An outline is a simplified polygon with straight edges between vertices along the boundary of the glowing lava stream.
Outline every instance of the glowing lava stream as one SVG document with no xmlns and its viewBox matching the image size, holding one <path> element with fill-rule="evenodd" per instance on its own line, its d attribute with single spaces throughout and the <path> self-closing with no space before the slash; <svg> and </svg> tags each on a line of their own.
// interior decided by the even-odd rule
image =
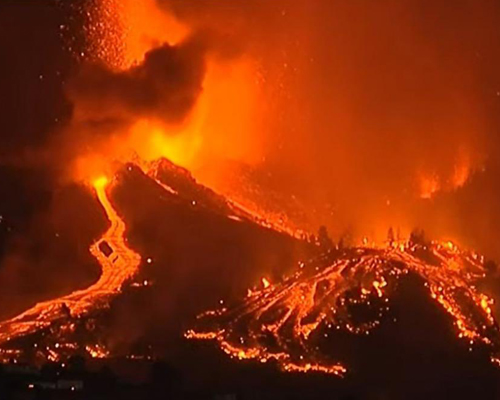
<svg viewBox="0 0 500 400">
<path fill-rule="evenodd" d="M 329 336 L 334 337 L 336 331 L 357 335 L 368 335 L 385 321 L 390 308 L 390 300 L 395 293 L 401 278 L 410 274 L 422 281 L 430 297 L 447 312 L 455 326 L 458 338 L 465 340 L 472 352 L 472 345 L 480 345 L 489 351 L 491 361 L 496 365 L 500 365 L 500 328 L 492 311 L 494 300 L 481 292 L 478 285 L 488 274 L 483 257 L 475 253 L 461 250 L 451 242 L 414 243 L 410 241 L 398 243 L 394 242 L 383 248 L 362 247 L 343 249 L 334 249 L 318 258 L 302 264 L 293 274 L 274 284 L 267 282 L 261 288 L 250 291 L 245 299 L 231 306 L 208 311 L 198 316 L 193 328 L 184 333 L 187 339 L 212 340 L 230 357 L 241 360 L 274 361 L 286 372 L 319 372 L 342 376 L 348 371 L 331 353 L 333 342 L 329 342 Z"/>
<path fill-rule="evenodd" d="M 100 278 L 96 283 L 85 289 L 76 291 L 63 297 L 39 303 L 21 314 L 9 320 L 0 323 L 0 345 L 5 343 L 12 339 L 49 327 L 53 322 L 62 318 L 75 317 L 81 317 L 105 302 L 112 296 L 119 293 L 124 282 L 133 277 L 137 271 L 141 261 L 141 257 L 127 246 L 124 238 L 125 224 L 113 207 L 106 192 L 109 182 L 106 177 L 101 177 L 93 182 L 97 198 L 104 209 L 111 225 L 104 235 L 90 247 L 90 252 L 97 260 L 101 266 L 102 270 Z M 110 253 L 108 257 L 103 253 L 102 246 L 109 246 Z"/>
</svg>

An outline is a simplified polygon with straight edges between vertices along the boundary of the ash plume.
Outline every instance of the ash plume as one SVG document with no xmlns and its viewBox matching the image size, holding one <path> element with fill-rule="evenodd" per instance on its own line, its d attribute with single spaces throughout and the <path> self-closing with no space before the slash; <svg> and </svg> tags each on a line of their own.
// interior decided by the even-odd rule
<svg viewBox="0 0 500 400">
<path fill-rule="evenodd" d="M 470 245 L 482 242 L 481 250 L 498 255 L 489 238 L 499 235 L 496 223 L 485 228 L 484 202 L 494 215 L 500 214 L 492 188 L 479 183 L 498 179 L 498 108 L 500 85 L 496 72 L 500 64 L 497 48 L 500 43 L 499 24 L 499 5 L 492 2 L 465 1 L 457 3 L 441 0 L 428 3 L 390 0 L 374 3 L 344 0 L 286 1 L 202 1 L 158 0 L 158 4 L 191 26 L 216 28 L 226 40 L 241 45 L 242 52 L 258 60 L 265 83 L 265 106 L 263 128 L 254 134 L 261 139 L 265 159 L 254 172 L 255 180 L 300 199 L 309 213 L 310 226 L 326 224 L 337 237 L 350 230 L 359 236 L 383 237 L 390 225 L 408 231 L 417 226 L 423 227 L 433 235 L 451 237 Z M 471 201 L 467 191 L 481 193 Z"/>
<path fill-rule="evenodd" d="M 72 49 L 66 49 L 65 34 L 78 35 L 80 11 L 73 8 L 50 3 L 45 5 L 31 4 L 18 8 L 13 6 L 0 9 L 0 17 L 6 28 L 0 35 L 1 51 L 5 60 L 0 84 L 3 89 L 2 104 L 2 141 L 0 145 L 0 181 L 7 194 L 0 202 L 0 227 L 1 241 L 0 276 L 7 287 L 0 296 L 3 304 L 11 305 L 0 310 L 0 315 L 5 318 L 48 296 L 65 293 L 73 288 L 87 286 L 99 276 L 98 268 L 88 253 L 88 247 L 105 227 L 106 221 L 88 188 L 75 185 L 69 171 L 74 158 L 94 147 L 102 149 L 110 135 L 120 133 L 138 117 L 149 117 L 176 124 L 188 115 L 202 90 L 207 46 L 206 35 L 193 35 L 177 45 L 161 44 L 146 54 L 143 61 L 124 71 L 115 71 L 92 60 L 75 62 L 73 52 L 83 53 L 82 44 L 74 44 Z M 30 25 L 43 27 L 39 35 L 26 35 Z M 72 43 L 81 41 L 73 38 Z"/>
<path fill-rule="evenodd" d="M 183 43 L 176 45 L 164 44 L 152 50 L 146 54 L 142 63 L 124 71 L 113 71 L 102 64 L 84 65 L 81 70 L 68 86 L 69 97 L 75 106 L 75 118 L 81 117 L 91 123 L 96 123 L 110 121 L 129 121 L 139 117 L 150 117 L 159 118 L 169 122 L 177 122 L 183 119 L 189 112 L 195 103 L 202 89 L 202 85 L 205 69 L 205 46 L 199 37 L 191 37 Z"/>
<path fill-rule="evenodd" d="M 498 143 L 500 84 L 498 77 L 500 34 L 499 5 L 475 0 L 454 1 L 383 0 L 375 3 L 355 0 L 159 0 L 155 3 L 180 20 L 191 34 L 172 45 L 146 38 L 153 47 L 136 63 L 120 69 L 95 62 L 99 55 L 74 65 L 54 50 L 55 37 L 68 26 L 50 9 L 38 2 L 14 12 L 18 27 L 0 7 L 0 22 L 9 29 L 0 33 L 0 52 L 5 60 L 0 77 L 2 115 L 6 120 L 0 152 L 35 171 L 17 186 L 23 188 L 0 199 L 0 279 L 7 287 L 0 295 L 0 303 L 10 305 L 0 316 L 11 316 L 40 299 L 94 283 L 100 273 L 88 250 L 109 223 L 90 189 L 59 179 L 80 154 L 97 151 L 110 158 L 115 145 L 125 141 L 128 129 L 140 119 L 158 120 L 169 127 L 188 120 L 210 82 L 215 89 L 207 107 L 220 110 L 210 121 L 211 132 L 199 128 L 204 143 L 217 142 L 217 159 L 207 157 L 203 166 L 230 161 L 236 175 L 245 170 L 247 186 L 235 185 L 231 188 L 272 204 L 276 195 L 275 209 L 296 201 L 312 231 L 325 224 L 335 243 L 347 231 L 357 237 L 385 238 L 389 227 L 393 241 L 400 229 L 424 228 L 432 238 L 453 239 L 498 259 L 496 240 L 500 232 Z M 153 268 L 153 292 L 148 278 L 134 283 L 152 299 L 130 291 L 118 311 L 115 335 L 125 345 L 140 338 L 144 330 L 153 331 L 162 345 L 180 332 L 186 316 L 219 301 L 221 292 L 236 296 L 271 271 L 297 264 L 296 243 L 280 236 L 272 240 L 230 213 L 221 220 L 193 196 L 179 202 L 179 192 L 166 185 L 154 189 L 155 176 L 135 174 L 131 167 L 131 180 L 111 200 L 122 218 L 120 242 L 129 241 L 145 257 L 144 279 Z M 476 280 L 467 280 L 440 298 L 438 286 L 433 294 L 447 311 L 457 317 L 457 326 L 474 328 L 463 332 L 475 337 L 485 319 L 469 319 L 467 304 L 446 308 L 465 292 L 490 318 L 490 297 L 476 297 Z M 244 61 L 243 85 L 218 91 L 221 77 L 232 69 L 210 70 L 212 58 Z M 455 273 L 457 252 L 450 243 L 449 265 L 419 264 L 416 256 L 407 264 L 422 273 Z M 366 249 L 352 249 L 354 259 L 364 253 L 369 264 L 359 264 L 352 271 L 380 270 L 375 258 L 387 255 L 366 245 Z M 498 293 L 496 266 L 486 268 L 481 257 L 480 284 L 488 287 L 487 293 Z M 260 146 L 255 163 L 246 162 L 247 142 L 239 146 L 241 130 Z M 17 213 L 29 220 L 23 232 L 7 233 L 2 215 L 10 226 Z M 219 104 L 240 103 L 252 112 L 233 115 Z M 365 275 L 373 298 L 381 298 L 380 283 Z M 194 181 L 182 186 L 189 194 L 205 193 Z M 165 335 L 157 329 L 161 319 L 175 333 Z M 40 10 L 49 15 L 48 28 L 36 18 Z M 407 262 L 408 250 L 389 249 Z M 34 39 L 34 26 L 50 29 Z M 0 170 L 0 184 L 13 172 Z M 268 276 L 276 287 L 283 287 L 278 278 Z M 57 314 L 69 308 L 59 300 Z M 221 159 L 228 148 L 236 149 L 227 159 Z M 69 64 L 59 76 L 56 65 Z M 313 236 L 306 246 L 316 252 Z M 173 182 L 185 175 L 170 172 Z M 50 176 L 47 185 L 37 174 Z M 412 322 L 420 311 L 408 313 Z M 16 203 L 35 209 L 26 211 Z M 350 288 L 364 289 L 356 283 Z"/>
</svg>

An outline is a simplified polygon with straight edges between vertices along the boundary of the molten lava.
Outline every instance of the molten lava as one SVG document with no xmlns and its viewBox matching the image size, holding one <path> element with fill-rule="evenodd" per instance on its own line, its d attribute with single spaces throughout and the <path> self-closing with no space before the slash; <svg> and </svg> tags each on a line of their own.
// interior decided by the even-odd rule
<svg viewBox="0 0 500 400">
<path fill-rule="evenodd" d="M 390 307 L 390 299 L 400 278 L 411 273 L 421 278 L 430 295 L 452 318 L 456 328 L 458 337 L 468 341 L 470 345 L 481 344 L 489 348 L 492 361 L 497 362 L 497 355 L 500 350 L 500 331 L 491 311 L 493 300 L 478 290 L 476 285 L 486 274 L 483 258 L 477 254 L 459 250 L 453 243 L 392 243 L 384 248 L 363 247 L 347 249 L 334 249 L 319 259 L 304 264 L 291 276 L 276 284 L 264 284 L 263 288 L 251 291 L 243 302 L 233 307 L 210 311 L 199 316 L 196 327 L 184 335 L 190 339 L 215 340 L 224 352 L 236 359 L 254 359 L 264 363 L 273 360 L 285 371 L 315 371 L 343 376 L 347 370 L 345 366 L 326 355 L 325 343 L 332 332 L 338 330 L 355 335 L 367 335 L 384 321 Z"/>
<path fill-rule="evenodd" d="M 110 183 L 107 177 L 102 176 L 93 181 L 93 186 L 98 200 L 104 209 L 107 217 L 110 222 L 110 226 L 103 236 L 90 247 L 90 251 L 99 263 L 101 267 L 101 275 L 98 281 L 88 288 L 76 291 L 68 295 L 55 299 L 39 303 L 21 314 L 9 320 L 0 323 L 0 345 L 24 336 L 50 327 L 54 323 L 66 320 L 69 326 L 72 319 L 84 317 L 97 308 L 107 305 L 110 298 L 120 293 L 122 287 L 125 282 L 134 276 L 141 262 L 141 256 L 127 246 L 124 235 L 126 228 L 124 222 L 117 213 L 110 201 L 106 190 Z M 52 355 L 51 359 L 57 359 L 57 349 L 48 349 Z M 104 353 L 91 347 L 90 355 Z"/>
<path fill-rule="evenodd" d="M 403 275 L 414 274 L 423 280 L 431 298 L 452 317 L 459 337 L 472 344 L 480 343 L 491 350 L 492 361 L 500 364 L 500 332 L 491 310 L 492 300 L 477 288 L 477 283 L 487 275 L 483 257 L 461 250 L 451 243 L 391 243 L 383 248 L 369 247 L 367 240 L 363 247 L 333 250 L 321 257 L 304 264 L 291 276 L 279 281 L 262 278 L 259 289 L 252 289 L 241 304 L 205 313 L 199 317 L 196 327 L 186 333 L 186 338 L 215 340 L 225 353 L 237 359 L 253 359 L 261 362 L 276 361 L 284 371 L 319 372 L 342 376 L 348 369 L 326 353 L 323 342 L 334 329 L 365 336 L 382 323 L 389 310 L 391 296 Z M 16 317 L 0 323 L 0 360 L 4 345 L 14 340 L 59 325 L 71 332 L 73 322 L 107 306 L 109 302 L 138 271 L 142 257 L 127 246 L 125 236 L 126 226 L 108 197 L 114 163 L 120 164 L 132 161 L 165 190 L 176 196 L 177 190 L 160 180 L 157 161 L 163 157 L 191 170 L 200 179 L 224 193 L 235 193 L 230 199 L 224 198 L 224 211 L 230 219 L 245 220 L 298 237 L 305 236 L 281 217 L 265 213 L 247 199 L 235 197 L 241 188 L 228 188 L 224 165 L 229 162 L 253 166 L 264 162 L 266 157 L 260 135 L 266 108 L 270 114 L 282 104 L 266 107 L 272 99 L 263 97 L 263 91 L 270 86 L 258 60 L 271 57 L 264 51 L 262 58 L 205 55 L 206 70 L 197 101 L 178 123 L 154 120 L 158 115 L 127 115 L 126 122 L 110 132 L 93 134 L 91 144 L 78 145 L 71 177 L 88 182 L 91 175 L 93 189 L 110 222 L 110 228 L 89 248 L 102 270 L 99 280 L 91 286 L 59 298 L 39 303 Z M 164 43 L 179 45 L 193 32 L 159 7 L 155 0 L 97 0 L 92 3 L 87 31 L 91 55 L 111 70 L 125 72 L 142 63 L 146 53 Z M 476 160 L 464 155 L 455 169 L 447 174 L 436 173 L 431 169 L 418 177 L 420 197 L 429 199 L 440 191 L 457 189 L 467 183 Z M 328 180 L 316 181 L 317 186 L 329 180 L 334 170 L 342 193 L 355 193 L 359 198 L 357 187 L 348 185 L 358 173 L 320 164 L 313 171 L 327 171 Z M 296 164 L 307 165 L 313 158 L 315 146 L 308 146 L 292 134 L 298 121 L 293 120 L 284 142 L 297 150 Z M 81 107 L 77 95 L 74 100 L 74 116 L 80 116 L 83 121 L 72 121 L 83 130 L 97 124 L 84 113 L 77 113 Z M 101 344 L 87 344 L 85 348 L 90 357 L 106 357 L 109 353 Z M 350 146 L 339 144 L 321 145 L 327 149 L 341 149 L 329 157 L 342 161 Z M 354 125 L 354 130 L 365 131 L 338 113 L 338 138 L 343 125 Z M 44 350 L 53 361 L 59 358 L 60 343 Z M 296 92 L 292 91 L 283 95 L 288 105 Z M 307 66 L 315 61 L 309 51 L 301 50 L 307 55 Z M 305 124 L 307 136 L 315 125 Z M 344 136 L 348 144 L 350 135 L 350 126 Z M 275 117 L 286 121 L 288 113 Z M 274 85 L 281 90 L 284 84 L 279 81 Z M 290 40 L 298 48 L 303 47 L 298 41 Z M 300 108 L 300 117 L 309 115 Z M 327 101 L 329 111 L 335 102 Z M 296 66 L 291 69 L 298 74 L 300 69 Z M 383 126 L 373 132 L 383 131 Z"/>
<path fill-rule="evenodd" d="M 76 322 L 86 324 L 88 320 L 93 318 L 94 313 L 106 308 L 112 298 L 120 293 L 125 283 L 131 280 L 138 271 L 142 257 L 127 246 L 125 237 L 126 225 L 113 206 L 108 196 L 108 191 L 113 183 L 107 176 L 101 175 L 91 180 L 97 199 L 103 208 L 111 225 L 104 235 L 91 246 L 89 250 L 101 266 L 101 275 L 98 281 L 87 289 L 79 290 L 62 297 L 39 303 L 16 317 L 0 323 L 0 360 L 16 359 L 24 353 L 25 345 L 21 345 L 23 350 L 11 350 L 8 345 L 15 341 L 47 330 L 51 330 L 51 344 L 38 351 L 38 355 L 43 359 L 55 361 L 70 355 L 82 348 L 82 344 L 70 337 L 75 331 Z M 142 161 L 136 157 L 133 163 L 129 163 L 127 169 L 136 168 L 146 175 L 167 192 L 180 198 L 187 195 L 177 191 L 175 187 L 176 180 L 180 185 L 193 184 L 207 199 L 187 196 L 186 201 L 191 204 L 199 203 L 225 215 L 229 219 L 254 223 L 262 227 L 287 232 L 290 228 L 280 228 L 284 225 L 276 226 L 259 215 L 240 208 L 238 205 L 206 188 L 197 184 L 188 171 L 164 159 L 154 162 Z M 90 357 L 97 358 L 107 357 L 110 353 L 102 343 L 83 343 L 85 351 Z M 175 184 L 171 187 L 169 179 Z M 263 284 L 270 284 L 266 279 Z M 143 286 L 147 286 L 147 281 L 144 282 Z"/>
</svg>

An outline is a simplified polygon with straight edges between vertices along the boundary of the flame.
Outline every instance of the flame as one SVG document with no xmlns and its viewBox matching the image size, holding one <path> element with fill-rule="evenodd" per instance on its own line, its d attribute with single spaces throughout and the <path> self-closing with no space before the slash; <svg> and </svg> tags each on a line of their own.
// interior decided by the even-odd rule
<svg viewBox="0 0 500 400">
<path fill-rule="evenodd" d="M 258 65 L 253 59 L 245 56 L 229 59 L 207 56 L 203 90 L 194 107 L 184 121 L 176 124 L 168 124 L 162 121 L 149 118 L 137 118 L 128 128 L 122 128 L 96 143 L 86 143 L 72 164 L 70 176 L 77 181 L 87 181 L 102 174 L 111 175 L 115 173 L 117 165 L 139 159 L 148 162 L 166 158 L 177 164 L 190 170 L 197 179 L 221 192 L 226 192 L 225 170 L 221 167 L 229 161 L 234 161 L 254 164 L 262 160 L 261 140 L 259 133 L 259 106 L 261 102 L 261 80 L 259 80 Z M 124 70 L 141 62 L 148 51 L 164 43 L 176 46 L 191 33 L 189 28 L 181 23 L 155 0 L 94 0 L 89 6 L 90 20 L 87 27 L 87 38 L 90 43 L 89 52 L 113 69 Z"/>
<path fill-rule="evenodd" d="M 179 124 L 167 124 L 158 120 L 143 118 L 136 120 L 125 132 L 121 131 L 91 147 L 91 151 L 81 153 L 73 163 L 71 175 L 76 181 L 86 181 L 102 174 L 114 174 L 117 167 L 121 164 L 139 159 L 150 163 L 165 157 L 178 165 L 190 170 L 198 180 L 222 192 L 226 191 L 224 170 L 216 167 L 228 161 L 236 161 L 255 165 L 262 157 L 259 138 L 254 133 L 256 129 L 256 112 L 253 105 L 257 103 L 260 91 L 252 79 L 254 68 L 250 61 L 242 61 L 228 65 L 211 64 L 205 79 L 205 88 L 194 109 L 186 120 Z"/>
<path fill-rule="evenodd" d="M 157 0 L 143 0 L 139 2 L 135 0 L 121 0 L 119 5 L 122 9 L 121 13 L 124 29 L 124 42 L 125 51 L 123 65 L 127 67 L 131 65 L 142 61 L 144 54 L 159 44 L 164 43 L 176 44 L 183 40 L 189 33 L 189 29 L 164 10 L 161 10 Z"/>
<path fill-rule="evenodd" d="M 454 171 L 452 179 L 452 185 L 453 189 L 462 188 L 468 180 L 471 174 L 471 168 L 470 163 L 467 159 L 463 162 L 455 165 Z"/>
<path fill-rule="evenodd" d="M 264 277 L 261 280 L 262 284 L 264 288 L 268 288 L 271 284 L 269 280 Z"/>
<path fill-rule="evenodd" d="M 465 151 L 461 151 L 458 156 L 456 162 L 453 167 L 453 170 L 450 177 L 441 176 L 436 173 L 422 173 L 419 175 L 420 195 L 421 199 L 430 199 L 438 192 L 442 190 L 447 191 L 451 191 L 456 190 L 464 186 L 469 179 L 472 173 L 471 159 Z"/>
<path fill-rule="evenodd" d="M 100 359 L 101 358 L 105 358 L 109 357 L 109 353 L 110 354 L 108 350 L 102 346 L 96 345 L 88 345 L 85 347 L 88 353 L 92 358 L 96 358 Z"/>
<path fill-rule="evenodd" d="M 420 178 L 420 197 L 423 199 L 429 199 L 433 197 L 433 195 L 439 191 L 441 186 L 438 176 L 434 175 L 422 175 Z"/>
</svg>

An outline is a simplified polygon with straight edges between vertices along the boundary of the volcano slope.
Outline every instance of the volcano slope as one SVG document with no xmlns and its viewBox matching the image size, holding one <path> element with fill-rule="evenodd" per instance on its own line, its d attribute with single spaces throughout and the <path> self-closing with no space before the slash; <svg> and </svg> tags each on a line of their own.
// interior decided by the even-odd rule
<svg viewBox="0 0 500 400">
<path fill-rule="evenodd" d="M 233 359 L 249 362 L 253 360 L 265 365 L 270 364 L 287 372 L 347 376 L 357 389 L 362 388 L 368 398 L 375 393 L 388 398 L 437 398 L 446 397 L 465 398 L 479 392 L 482 398 L 496 398 L 500 336 L 494 299 L 484 294 L 491 291 L 496 280 L 493 264 L 484 262 L 484 258 L 473 252 L 463 251 L 451 242 L 426 241 L 422 236 L 414 236 L 407 242 L 392 242 L 381 248 L 336 248 L 301 264 L 294 272 L 275 283 L 249 292 L 244 299 L 200 314 L 193 328 L 186 332 L 186 338 L 212 341 Z"/>
<path fill-rule="evenodd" d="M 137 169 L 127 170 L 114 194 L 115 202 L 128 224 L 130 243 L 142 256 L 145 263 L 138 280 L 152 282 L 147 288 L 128 291 L 113 302 L 112 344 L 118 353 L 130 348 L 134 357 L 161 356 L 183 372 L 190 388 L 203 387 L 218 393 L 255 393 L 256 398 L 323 398 L 327 395 L 357 394 L 360 398 L 431 398 L 452 396 L 459 398 L 480 394 L 481 398 L 495 398 L 499 373 L 490 358 L 498 349 L 498 329 L 494 320 L 495 306 L 489 297 L 483 295 L 494 279 L 494 274 L 486 268 L 481 256 L 461 249 L 450 243 L 436 243 L 416 240 L 376 249 L 362 247 L 330 250 L 323 254 L 316 246 L 295 241 L 246 221 L 245 217 L 228 213 L 223 205 L 205 187 L 188 185 L 193 191 L 183 208 L 175 206 L 176 195 L 156 186 Z M 293 322 L 308 305 L 307 299 L 293 302 L 288 289 L 319 280 L 327 281 L 333 276 L 341 277 L 338 288 L 331 282 L 318 283 L 317 294 L 324 301 L 303 321 L 304 332 L 310 330 L 311 347 L 305 350 L 294 338 L 291 323 L 282 323 L 279 333 L 283 339 L 281 351 L 290 351 L 296 364 L 340 364 L 348 369 L 343 379 L 321 373 L 279 373 L 280 362 L 271 358 L 264 364 L 259 357 L 236 363 L 240 348 L 232 359 L 218 349 L 221 339 L 236 348 L 245 340 L 243 351 L 268 344 L 269 337 L 255 339 L 252 335 L 264 326 L 281 321 L 288 307 L 292 310 L 289 322 Z M 312 329 L 315 319 L 329 305 L 335 305 L 339 311 L 331 327 L 319 324 L 316 331 Z M 174 189 L 173 176 L 188 182 L 180 169 L 175 175 L 166 162 L 155 177 Z M 183 340 L 181 334 L 192 331 L 203 334 L 218 332 L 217 341 L 200 342 Z M 269 320 L 257 319 L 258 312 L 269 305 Z M 272 284 L 266 288 L 260 284 L 261 277 L 267 277 Z M 206 309 L 225 310 L 215 315 L 202 314 Z M 154 196 L 146 187 L 156 190 Z"/>
<path fill-rule="evenodd" d="M 194 181 L 188 172 L 164 160 L 149 175 L 133 164 L 122 167 L 108 191 L 108 197 L 117 213 L 126 224 L 125 238 L 128 247 L 141 256 L 138 271 L 120 290 L 80 315 L 73 314 L 60 306 L 58 316 L 42 327 L 30 330 L 3 343 L 1 347 L 6 356 L 28 361 L 63 360 L 77 354 L 111 365 L 130 365 L 131 370 L 158 358 L 166 360 L 184 375 L 183 393 L 187 396 L 210 393 L 236 393 L 244 398 L 324 398 L 328 396 L 364 398 L 496 398 L 500 375 L 489 360 L 496 345 L 496 324 L 489 321 L 487 307 L 494 317 L 496 306 L 487 299 L 468 308 L 458 295 L 460 290 L 451 289 L 446 298 L 456 298 L 468 322 L 490 344 L 478 339 L 472 347 L 466 337 L 459 339 L 456 320 L 445 306 L 431 296 L 426 272 L 444 274 L 440 279 L 460 278 L 450 265 L 442 265 L 433 250 L 453 260 L 470 259 L 467 269 L 470 274 L 469 288 L 460 287 L 465 295 L 482 291 L 484 282 L 491 286 L 495 275 L 487 276 L 481 258 L 446 244 L 422 249 L 430 244 L 407 244 L 405 248 L 371 249 L 365 248 L 333 249 L 322 255 L 318 247 L 261 225 L 258 217 L 249 214 Z M 240 336 L 246 340 L 244 349 L 268 345 L 269 338 L 251 338 L 264 324 L 256 316 L 269 299 L 278 299 L 270 309 L 275 323 L 290 304 L 286 289 L 316 279 L 333 265 L 340 266 L 348 261 L 350 265 L 338 273 L 345 278 L 342 294 L 333 296 L 334 301 L 345 298 L 332 329 L 321 325 L 308 336 L 317 344 L 306 351 L 294 339 L 289 324 L 282 324 L 282 349 L 293 355 L 295 364 L 322 363 L 348 367 L 343 379 L 309 369 L 310 374 L 279 372 L 280 362 L 271 358 L 265 363 L 250 360 L 236 363 L 211 342 L 185 340 L 184 333 L 208 334 L 207 338 L 223 340 L 237 348 Z M 403 267 L 416 260 L 421 259 L 422 266 L 413 268 Z M 197 319 L 208 308 L 220 311 Z M 263 276 L 272 284 L 266 288 L 260 283 Z M 327 293 L 328 286 L 321 284 L 320 292 Z M 312 314 L 303 326 L 314 322 Z M 377 259 L 382 260 L 378 266 L 370 262 Z"/>
<path fill-rule="evenodd" d="M 102 177 L 94 182 L 95 195 L 109 223 L 107 231 L 89 247 L 90 252 L 101 267 L 101 275 L 94 284 L 66 294 L 40 302 L 19 315 L 0 323 L 0 339 L 2 359 L 17 358 L 60 361 L 74 354 L 81 354 L 93 357 L 105 357 L 111 354 L 128 354 L 136 338 L 149 331 L 161 332 L 161 320 L 176 332 L 181 332 L 179 311 L 183 316 L 190 315 L 191 310 L 201 311 L 201 304 L 209 304 L 260 280 L 260 273 L 282 273 L 285 265 L 291 267 L 300 255 L 313 249 L 310 244 L 293 239 L 287 235 L 265 227 L 259 218 L 240 209 L 224 198 L 197 183 L 187 171 L 164 160 L 149 167 L 147 175 L 135 164 L 126 164 L 111 181 Z M 157 298 L 145 308 L 130 301 L 128 294 L 143 288 Z M 179 293 L 190 296 L 178 299 Z"/>
</svg>

